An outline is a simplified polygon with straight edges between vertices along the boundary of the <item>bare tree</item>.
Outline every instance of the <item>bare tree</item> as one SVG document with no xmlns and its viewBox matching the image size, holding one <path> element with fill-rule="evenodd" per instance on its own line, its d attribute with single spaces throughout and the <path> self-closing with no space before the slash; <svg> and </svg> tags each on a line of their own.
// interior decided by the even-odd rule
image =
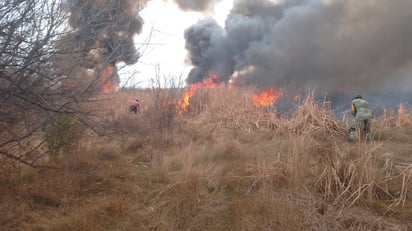
<svg viewBox="0 0 412 231">
<path fill-rule="evenodd" d="M 33 166 L 34 162 L 30 162 L 25 158 L 35 149 L 28 148 L 23 142 L 34 135 L 36 131 L 43 127 L 50 116 L 56 113 L 69 113 L 72 109 L 73 99 L 65 98 L 60 86 L 61 80 L 66 75 L 58 70 L 55 66 L 53 60 L 59 54 L 54 48 L 54 43 L 60 38 L 63 28 L 65 18 L 60 8 L 61 1 L 28 1 L 6 0 L 1 3 L 0 8 L 0 114 L 0 154 Z"/>
<path fill-rule="evenodd" d="M 82 104 L 90 101 L 96 92 L 106 82 L 102 83 L 100 77 L 106 75 L 106 80 L 117 77 L 115 66 L 117 62 L 123 62 L 129 64 L 136 62 L 139 54 L 133 46 L 132 39 L 133 35 L 141 31 L 141 22 L 137 12 L 126 8 L 135 4 L 134 1 L 97 1 L 88 1 L 66 0 L 3 0 L 0 4 L 0 156 L 15 160 L 33 167 L 38 167 L 40 159 L 49 152 L 41 153 L 39 147 L 43 146 L 50 137 L 45 136 L 40 132 L 45 130 L 47 125 L 55 122 L 66 124 L 67 120 L 60 118 L 63 117 L 88 125 L 91 117 L 92 113 L 82 108 Z M 128 17 L 121 16 L 128 10 Z M 119 23 L 123 24 L 121 28 L 115 27 Z M 123 31 L 129 31 L 127 37 Z"/>
</svg>

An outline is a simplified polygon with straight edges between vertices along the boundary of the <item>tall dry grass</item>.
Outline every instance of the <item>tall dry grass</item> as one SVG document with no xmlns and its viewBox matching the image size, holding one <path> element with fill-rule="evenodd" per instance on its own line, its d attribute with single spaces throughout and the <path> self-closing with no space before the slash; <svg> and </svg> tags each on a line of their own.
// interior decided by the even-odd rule
<svg viewBox="0 0 412 231">
<path fill-rule="evenodd" d="M 202 158 L 198 161 L 194 160 L 200 156 L 210 156 L 217 144 L 226 144 L 225 137 L 217 133 L 214 142 L 214 146 L 202 149 L 192 147 L 165 162 L 175 166 L 174 171 L 168 173 L 175 176 L 181 171 L 185 176 L 207 179 L 207 183 L 212 191 L 249 194 L 254 191 L 263 191 L 272 192 L 282 188 L 296 188 L 319 191 L 325 200 L 333 207 L 352 207 L 364 201 L 383 201 L 387 210 L 396 205 L 405 205 L 405 197 L 410 189 L 410 174 L 409 165 L 403 166 L 392 161 L 389 153 L 381 153 L 378 142 L 359 142 L 353 145 L 346 142 L 347 128 L 342 122 L 337 119 L 328 102 L 314 102 L 313 92 L 308 95 L 289 117 L 281 117 L 274 111 L 260 110 L 253 106 L 247 94 L 241 94 L 236 90 L 228 91 L 220 89 L 206 92 L 207 96 L 201 112 L 197 111 L 195 116 L 188 121 L 195 127 L 201 130 L 207 130 L 213 133 L 223 131 L 228 127 L 249 133 L 260 131 L 269 133 L 268 139 L 284 139 L 284 147 L 273 150 L 261 148 L 260 152 L 268 152 L 264 160 L 258 160 L 257 155 L 245 158 L 248 152 L 240 142 L 236 144 L 236 148 L 226 152 L 224 156 L 231 160 L 229 170 L 224 168 L 222 164 L 214 162 L 212 158 Z M 391 188 L 390 182 L 400 182 L 401 192 L 396 192 L 396 188 Z M 242 159 L 240 163 L 235 164 L 238 157 Z M 249 142 L 261 142 L 256 139 Z M 195 164 L 204 161 L 208 163 Z M 385 124 L 384 120 L 378 122 Z M 237 156 L 233 161 L 233 156 Z"/>
<path fill-rule="evenodd" d="M 179 99 L 181 89 L 154 89 L 122 91 L 112 95 L 105 95 L 99 106 L 109 129 L 114 132 L 105 137 L 96 137 L 82 140 L 75 153 L 62 159 L 63 165 L 92 170 L 84 172 L 37 171 L 6 164 L 0 167 L 17 173 L 0 176 L 1 207 L 0 228 L 28 230 L 381 230 L 407 230 L 412 228 L 412 221 L 409 215 L 412 211 L 411 190 L 412 160 L 401 162 L 394 157 L 409 150 L 404 141 L 395 136 L 388 137 L 388 131 L 404 131 L 403 138 L 412 137 L 409 126 L 393 123 L 400 116 L 396 113 L 389 117 L 375 118 L 373 124 L 374 140 L 370 142 L 362 140 L 354 144 L 347 142 L 347 124 L 336 117 L 329 102 L 318 102 L 314 100 L 314 93 L 307 95 L 295 109 L 286 115 L 282 115 L 274 108 L 256 108 L 252 101 L 253 88 L 226 89 L 220 88 L 199 91 L 186 114 L 181 114 L 167 106 Z M 136 98 L 141 102 L 141 114 L 129 114 L 128 109 L 130 101 Z M 391 144 L 400 145 L 399 149 L 392 149 Z"/>
</svg>

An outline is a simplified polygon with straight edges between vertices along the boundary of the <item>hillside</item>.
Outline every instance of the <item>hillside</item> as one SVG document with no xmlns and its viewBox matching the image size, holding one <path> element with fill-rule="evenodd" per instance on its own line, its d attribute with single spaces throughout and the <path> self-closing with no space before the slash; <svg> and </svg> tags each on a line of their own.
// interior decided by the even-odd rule
<svg viewBox="0 0 412 231">
<path fill-rule="evenodd" d="M 184 113 L 176 113 L 176 105 L 170 101 L 181 96 L 172 90 L 132 90 L 103 95 L 95 106 L 100 111 L 99 132 L 64 130 L 63 134 L 72 133 L 80 138 L 69 146 L 56 152 L 54 156 L 44 160 L 44 164 L 53 167 L 35 169 L 0 158 L 0 230 L 246 230 L 412 230 L 412 109 L 388 111 L 373 120 L 373 140 L 369 142 L 362 139 L 353 144 L 348 142 L 347 131 L 348 118 L 337 119 L 328 102 L 316 102 L 312 93 L 296 104 L 295 110 L 284 114 L 276 113 L 275 108 L 257 108 L 251 100 L 251 89 L 222 89 L 218 88 L 198 92 L 193 97 L 189 108 Z M 141 100 L 141 114 L 128 113 L 129 100 L 136 98 Z"/>
</svg>

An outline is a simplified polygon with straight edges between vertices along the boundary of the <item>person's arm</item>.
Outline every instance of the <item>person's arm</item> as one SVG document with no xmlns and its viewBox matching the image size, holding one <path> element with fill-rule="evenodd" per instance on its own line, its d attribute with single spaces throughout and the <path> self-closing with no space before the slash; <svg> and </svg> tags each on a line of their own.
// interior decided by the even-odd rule
<svg viewBox="0 0 412 231">
<path fill-rule="evenodd" d="M 357 110 L 355 105 L 352 101 L 351 111 L 353 116 L 356 116 Z"/>
</svg>

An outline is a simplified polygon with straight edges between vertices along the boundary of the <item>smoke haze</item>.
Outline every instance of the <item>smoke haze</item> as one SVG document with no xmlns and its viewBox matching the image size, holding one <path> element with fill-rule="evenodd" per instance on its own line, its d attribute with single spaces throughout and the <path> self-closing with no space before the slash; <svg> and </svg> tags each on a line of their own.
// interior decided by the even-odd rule
<svg viewBox="0 0 412 231">
<path fill-rule="evenodd" d="M 188 57 L 194 67 L 187 80 L 188 84 L 198 82 L 214 73 L 218 74 L 223 81 L 229 81 L 235 74 L 239 84 L 263 86 L 278 86 L 284 88 L 306 89 L 310 88 L 337 98 L 342 94 L 350 94 L 359 93 L 372 96 L 397 94 L 401 92 L 406 94 L 412 90 L 412 47 L 410 43 L 412 39 L 411 15 L 412 1 L 396 0 L 391 1 L 381 0 L 298 0 L 274 2 L 269 0 L 235 0 L 233 8 L 227 18 L 224 29 L 211 19 L 198 22 L 185 31 L 186 47 L 189 53 Z"/>
<path fill-rule="evenodd" d="M 105 62 L 113 64 L 120 62 L 124 62 L 130 64 L 136 63 L 139 57 L 132 38 L 142 30 L 143 21 L 138 14 L 139 4 L 131 0 L 114 1 L 106 0 L 93 0 L 89 1 L 77 0 L 67 0 L 67 8 L 70 13 L 69 23 L 71 27 L 75 29 L 75 33 L 71 34 L 78 46 L 88 52 L 95 50 L 95 62 Z"/>
<path fill-rule="evenodd" d="M 135 46 L 134 40 L 134 36 L 140 33 L 143 25 L 143 19 L 138 15 L 145 1 L 123 0 L 118 1 L 104 0 L 66 0 L 64 6 L 69 16 L 69 24 L 72 28 L 72 32 L 67 35 L 64 39 L 66 49 L 71 53 L 77 54 L 76 61 L 76 66 L 80 72 L 86 73 L 80 81 L 91 81 L 97 83 L 95 87 L 101 91 L 106 93 L 118 90 L 120 80 L 117 71 L 116 64 L 121 62 L 127 65 L 133 64 L 137 62 L 140 56 Z M 85 71 L 87 70 L 93 70 L 93 72 Z"/>
<path fill-rule="evenodd" d="M 210 10 L 214 5 L 216 3 L 220 1 L 221 0 L 173 0 L 182 10 L 191 11 L 197 11 L 201 12 Z"/>
</svg>

